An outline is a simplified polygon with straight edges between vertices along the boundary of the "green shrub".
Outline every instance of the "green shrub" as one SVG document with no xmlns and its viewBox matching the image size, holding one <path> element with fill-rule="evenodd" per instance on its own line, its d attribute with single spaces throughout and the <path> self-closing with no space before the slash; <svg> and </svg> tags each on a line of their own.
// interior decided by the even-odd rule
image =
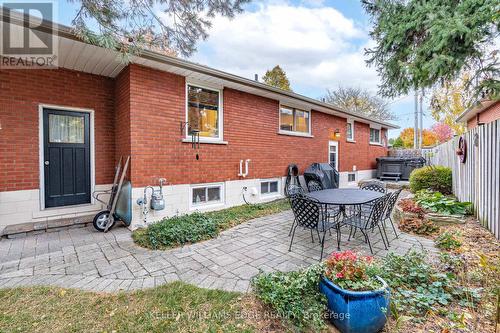
<svg viewBox="0 0 500 333">
<path fill-rule="evenodd" d="M 437 311 L 439 307 L 448 305 L 453 299 L 452 277 L 438 271 L 426 262 L 426 255 L 420 252 L 412 251 L 405 255 L 400 256 L 390 252 L 383 261 L 380 276 L 386 281 L 393 291 L 391 300 L 393 308 L 392 311 L 402 312 L 414 316 L 419 317 L 430 310 Z"/>
<path fill-rule="evenodd" d="M 217 236 L 219 232 L 226 229 L 254 218 L 276 213 L 290 208 L 287 200 L 279 200 L 271 202 L 253 205 L 244 205 L 216 211 L 204 213 L 196 213 L 168 218 L 161 220 L 150 225 L 146 228 L 138 229 L 133 232 L 132 237 L 136 244 L 147 248 L 156 249 L 165 249 L 178 246 L 189 243 L 193 243 L 213 238 Z"/>
<path fill-rule="evenodd" d="M 258 275 L 251 281 L 258 298 L 264 303 L 268 305 L 283 319 L 303 331 L 311 330 L 316 332 L 327 328 L 323 319 L 323 314 L 326 310 L 326 298 L 319 292 L 319 280 L 324 271 L 323 264 L 316 264 L 304 270 L 286 273 L 276 272 Z"/>
<path fill-rule="evenodd" d="M 200 213 L 194 213 L 189 215 L 178 216 L 162 220 L 162 221 L 149 225 L 145 232 L 145 237 L 135 237 L 134 240 L 137 241 L 141 240 L 149 243 L 150 247 L 154 249 L 176 246 L 188 243 L 200 242 L 199 241 L 216 237 L 218 233 L 217 225 L 214 220 Z"/>
<path fill-rule="evenodd" d="M 424 189 L 428 189 L 440 192 L 444 194 L 452 194 L 452 173 L 451 169 L 446 167 L 440 166 L 427 166 L 413 170 L 410 176 L 410 187 L 411 191 L 415 193 L 420 190 Z"/>
<path fill-rule="evenodd" d="M 472 203 L 468 202 L 459 202 L 454 198 L 450 196 L 446 196 L 439 192 L 435 192 L 428 190 L 421 190 L 416 193 L 415 198 L 415 202 L 421 207 L 428 210 L 439 213 L 451 215 L 466 215 L 471 211 L 472 207 Z"/>
</svg>

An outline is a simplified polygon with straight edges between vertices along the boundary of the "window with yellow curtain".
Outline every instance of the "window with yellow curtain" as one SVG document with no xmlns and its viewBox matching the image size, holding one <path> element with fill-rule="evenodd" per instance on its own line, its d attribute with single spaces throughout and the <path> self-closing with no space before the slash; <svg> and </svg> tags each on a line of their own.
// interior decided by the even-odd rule
<svg viewBox="0 0 500 333">
<path fill-rule="evenodd" d="M 189 129 L 188 134 L 191 135 L 195 130 L 199 132 L 200 137 L 219 138 L 219 91 L 188 85 L 188 115 Z"/>
<path fill-rule="evenodd" d="M 280 109 L 280 130 L 284 131 L 288 131 L 306 133 L 310 133 L 310 118 L 310 112 L 283 106 Z"/>
<path fill-rule="evenodd" d="M 295 131 L 305 133 L 309 133 L 309 112 L 300 110 L 295 110 L 295 124 L 296 126 Z"/>
</svg>

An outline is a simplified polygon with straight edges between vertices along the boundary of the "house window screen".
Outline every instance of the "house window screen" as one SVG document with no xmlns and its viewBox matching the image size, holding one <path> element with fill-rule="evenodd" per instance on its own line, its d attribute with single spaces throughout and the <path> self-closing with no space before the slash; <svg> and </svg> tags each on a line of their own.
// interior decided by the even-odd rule
<svg viewBox="0 0 500 333">
<path fill-rule="evenodd" d="M 268 194 L 274 194 L 278 193 L 278 181 L 265 181 L 261 182 L 261 194 L 265 195 Z"/>
<path fill-rule="evenodd" d="M 192 188 L 192 205 L 199 205 L 217 203 L 221 202 L 221 186 L 206 186 L 202 187 Z"/>
<path fill-rule="evenodd" d="M 349 122 L 347 123 L 346 136 L 347 140 L 354 140 L 353 129 L 353 123 Z"/>
<path fill-rule="evenodd" d="M 329 147 L 329 163 L 337 170 L 338 170 L 337 161 L 337 146 L 331 144 Z"/>
<path fill-rule="evenodd" d="M 280 107 L 280 130 L 285 131 L 304 133 L 310 133 L 310 112 L 292 108 L 284 106 Z"/>
<path fill-rule="evenodd" d="M 188 134 L 191 135 L 195 129 L 199 132 L 200 137 L 219 138 L 219 92 L 214 90 L 188 85 L 188 114 L 189 130 Z"/>
<path fill-rule="evenodd" d="M 305 133 L 309 133 L 309 112 L 299 110 L 295 110 L 295 131 Z"/>
<path fill-rule="evenodd" d="M 280 129 L 282 130 L 289 131 L 293 131 L 294 118 L 293 113 L 293 109 L 285 108 L 281 108 L 281 118 Z"/>
<path fill-rule="evenodd" d="M 370 128 L 370 142 L 373 143 L 380 143 L 380 131 L 381 130 L 377 129 Z"/>
</svg>

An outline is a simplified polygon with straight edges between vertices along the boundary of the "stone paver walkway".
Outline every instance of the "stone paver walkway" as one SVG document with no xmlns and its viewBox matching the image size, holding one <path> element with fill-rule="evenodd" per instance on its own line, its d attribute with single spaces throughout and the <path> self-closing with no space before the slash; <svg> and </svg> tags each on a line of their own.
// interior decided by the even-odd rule
<svg viewBox="0 0 500 333">
<path fill-rule="evenodd" d="M 292 219 L 291 210 L 274 215 L 255 219 L 224 232 L 216 239 L 166 251 L 151 251 L 134 245 L 129 230 L 118 226 L 105 235 L 88 228 L 71 229 L 14 239 L 1 239 L 0 244 L 0 288 L 20 286 L 45 285 L 109 292 L 152 287 L 179 280 L 202 287 L 232 291 L 248 292 L 251 278 L 261 271 L 268 272 L 276 270 L 283 271 L 295 270 L 319 261 L 320 247 L 316 234 L 314 244 L 309 231 L 297 229 L 292 251 L 288 252 L 289 240 L 288 234 Z M 435 251 L 432 241 L 401 233 L 400 238 L 392 240 L 390 250 L 402 254 L 411 249 Z M 348 229 L 344 229 L 341 248 L 369 253 L 368 247 L 361 238 L 361 233 L 357 233 L 356 238 L 347 243 Z M 381 256 L 386 254 L 380 237 L 376 231 L 371 236 L 375 254 Z M 327 236 L 325 247 L 325 255 L 335 250 L 335 237 L 333 232 L 331 237 Z M 391 231 L 388 237 L 395 238 Z"/>
</svg>

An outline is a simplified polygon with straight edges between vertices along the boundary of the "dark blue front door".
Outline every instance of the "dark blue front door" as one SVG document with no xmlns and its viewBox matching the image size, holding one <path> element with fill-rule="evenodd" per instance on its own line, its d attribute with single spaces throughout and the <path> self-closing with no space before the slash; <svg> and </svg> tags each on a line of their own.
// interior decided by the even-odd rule
<svg viewBox="0 0 500 333">
<path fill-rule="evenodd" d="M 90 203 L 90 133 L 89 114 L 82 112 L 65 111 L 48 109 L 44 109 L 43 119 L 44 123 L 44 170 L 45 192 L 45 208 Z"/>
</svg>

